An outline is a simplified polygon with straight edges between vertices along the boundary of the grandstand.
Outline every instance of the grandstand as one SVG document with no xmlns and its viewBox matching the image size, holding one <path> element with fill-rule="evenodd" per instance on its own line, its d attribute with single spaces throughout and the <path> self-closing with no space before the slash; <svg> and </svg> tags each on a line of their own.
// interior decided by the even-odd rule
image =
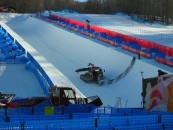
<svg viewBox="0 0 173 130">
<path fill-rule="evenodd" d="M 50 106 L 46 108 L 44 106 L 40 106 L 36 109 L 37 106 L 30 108 L 12 108 L 0 109 L 0 129 L 5 129 L 28 130 L 55 130 L 53 129 L 62 130 L 67 130 L 71 129 L 74 130 L 78 129 L 83 130 L 133 130 L 149 130 L 153 129 L 162 130 L 171 130 L 173 127 L 173 114 L 169 112 L 162 112 L 158 111 L 152 112 L 146 111 L 140 108 L 116 108 L 108 106 L 101 107 L 97 107 L 92 105 L 88 105 L 78 105 L 60 106 L 56 107 Z"/>
</svg>

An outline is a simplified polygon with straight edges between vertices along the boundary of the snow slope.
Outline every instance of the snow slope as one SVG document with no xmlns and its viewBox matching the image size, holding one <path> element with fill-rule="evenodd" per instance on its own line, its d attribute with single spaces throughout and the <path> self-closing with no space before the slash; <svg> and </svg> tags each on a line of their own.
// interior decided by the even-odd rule
<svg viewBox="0 0 173 130">
<path fill-rule="evenodd" d="M 127 68 L 131 61 L 133 56 L 137 56 L 136 55 L 121 49 L 113 47 L 105 43 L 80 34 L 69 30 L 40 20 L 26 15 L 22 15 L 17 14 L 17 16 L 13 18 L 11 17 L 7 20 L 3 20 L 9 27 L 19 35 L 26 41 L 61 72 L 86 96 L 98 95 L 101 99 L 103 101 L 103 105 L 109 105 L 114 106 L 116 97 L 121 97 L 122 104 L 123 108 L 128 100 L 127 107 L 141 107 L 141 102 L 142 82 L 141 71 L 145 72 L 144 73 L 144 77 L 150 77 L 157 76 L 157 70 L 160 69 L 169 73 L 173 72 L 172 68 L 155 62 L 154 60 L 150 60 L 142 57 L 140 61 L 137 59 L 131 71 L 122 79 L 115 83 L 110 84 L 106 84 L 102 86 L 95 84 L 87 84 L 79 79 L 80 74 L 76 74 L 75 70 L 79 68 L 87 67 L 88 63 L 92 63 L 96 66 L 102 67 L 106 71 L 104 74 L 106 78 L 110 78 L 118 76 L 120 74 Z M 91 15 L 86 15 L 89 17 L 96 18 Z M 132 23 L 133 27 L 136 25 Z M 121 23 L 120 20 L 117 22 Z M 130 25 L 130 22 L 127 23 Z"/>
</svg>

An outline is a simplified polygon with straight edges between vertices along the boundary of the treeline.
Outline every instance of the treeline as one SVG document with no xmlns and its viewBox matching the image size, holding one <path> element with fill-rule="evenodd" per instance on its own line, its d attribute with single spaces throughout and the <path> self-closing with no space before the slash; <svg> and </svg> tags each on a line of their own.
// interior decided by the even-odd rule
<svg viewBox="0 0 173 130">
<path fill-rule="evenodd" d="M 119 12 L 123 12 L 129 14 L 135 14 L 139 15 L 159 17 L 166 18 L 166 19 L 171 18 L 173 19 L 173 10 L 172 12 L 173 4 L 173 0 L 88 0 L 85 2 L 80 2 L 77 0 L 0 0 L 0 4 L 7 5 L 14 7 L 18 13 L 32 13 L 39 12 L 45 10 L 55 10 L 59 11 L 60 10 L 69 9 L 74 10 L 81 13 L 104 14 L 113 14 Z"/>
</svg>

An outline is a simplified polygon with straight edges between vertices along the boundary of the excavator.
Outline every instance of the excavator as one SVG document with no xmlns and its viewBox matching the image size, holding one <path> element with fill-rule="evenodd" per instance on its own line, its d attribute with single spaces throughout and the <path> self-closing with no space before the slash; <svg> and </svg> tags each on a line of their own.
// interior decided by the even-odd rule
<svg viewBox="0 0 173 130">
<path fill-rule="evenodd" d="M 43 97 L 38 97 L 20 98 L 15 98 L 16 94 L 4 94 L 0 93 L 0 103 L 2 104 L 6 104 L 2 107 L 12 108 L 29 107 L 33 107 L 40 103 L 41 103 L 47 100 L 48 101 L 53 105 L 51 106 L 67 106 L 70 104 L 93 104 L 96 106 L 100 106 L 102 105 L 102 101 L 101 100 L 98 96 L 86 97 L 77 97 L 76 94 L 75 90 L 70 87 L 66 87 L 62 86 L 58 87 L 55 85 L 54 87 L 50 87 L 49 90 L 49 96 Z"/>
<path fill-rule="evenodd" d="M 97 83 L 101 85 L 105 82 L 104 81 L 103 71 L 105 72 L 105 70 L 102 70 L 100 67 L 95 67 L 94 64 L 90 63 L 87 65 L 90 67 L 84 68 L 83 68 L 75 70 L 75 72 L 79 73 L 80 72 L 84 72 L 82 71 L 86 72 L 85 74 L 81 74 L 80 77 L 80 79 L 87 83 Z"/>
</svg>

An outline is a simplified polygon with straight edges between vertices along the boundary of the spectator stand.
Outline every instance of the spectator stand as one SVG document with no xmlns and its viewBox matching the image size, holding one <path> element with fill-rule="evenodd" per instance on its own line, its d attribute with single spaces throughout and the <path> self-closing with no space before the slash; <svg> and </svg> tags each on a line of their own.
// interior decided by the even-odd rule
<svg viewBox="0 0 173 130">
<path fill-rule="evenodd" d="M 25 54 L 25 50 L 18 42 L 14 40 L 10 34 L 8 34 L 8 33 L 2 26 L 2 29 L 0 29 L 0 61 L 1 63 L 14 64 L 24 64 L 29 61 L 26 57 Z"/>
<path fill-rule="evenodd" d="M 92 38 L 94 38 L 98 37 L 99 33 L 98 35 L 94 30 L 95 29 L 92 29 L 88 30 L 84 28 L 84 29 L 79 32 L 82 34 L 88 36 Z"/>
<path fill-rule="evenodd" d="M 76 24 L 69 24 L 71 25 L 67 26 L 68 29 L 76 32 L 79 32 L 78 27 L 77 28 Z"/>
<path fill-rule="evenodd" d="M 67 106 L 61 106 L 53 107 L 54 113 L 50 115 L 46 113 L 44 108 L 51 105 L 49 101 L 45 101 L 44 103 L 39 104 L 33 108 L 32 107 L 28 108 L 7 108 L 7 114 L 9 118 L 8 122 L 3 118 L 5 114 L 4 108 L 0 109 L 2 119 L 0 123 L 0 129 L 6 128 L 15 129 L 25 130 L 30 129 L 40 129 L 44 130 L 48 129 L 62 129 L 66 130 L 71 129 L 96 130 L 103 130 L 136 129 L 159 129 L 164 128 L 171 129 L 173 125 L 172 119 L 173 115 L 171 112 L 162 112 L 158 111 L 152 112 L 144 110 L 141 108 L 118 108 L 107 106 L 97 107 L 90 104 L 75 104 Z M 87 112 L 83 109 L 85 111 L 81 111 L 81 108 L 86 108 L 84 107 L 88 108 Z M 33 110 L 37 107 L 39 114 Z"/>
<path fill-rule="evenodd" d="M 89 36 L 93 38 L 97 38 L 97 39 L 107 43 L 116 47 L 121 47 L 121 48 L 126 50 L 137 54 L 140 50 L 140 55 L 147 58 L 154 59 L 158 62 L 169 66 L 173 67 L 173 62 L 172 64 L 173 56 L 173 48 L 168 47 L 151 42 L 144 40 L 140 39 L 125 35 L 115 32 L 109 30 L 94 26 L 91 26 L 89 31 L 86 28 L 86 24 L 81 22 L 69 19 L 65 18 L 62 18 L 56 15 L 52 14 L 51 13 L 51 17 L 55 20 L 66 22 L 68 23 L 66 24 L 71 24 L 72 22 L 73 21 L 73 24 L 76 24 L 78 31 L 82 34 Z M 155 50 L 159 50 L 160 53 L 159 54 L 155 52 Z M 133 44 L 131 43 L 137 43 L 135 44 L 131 45 Z M 162 58 L 164 57 L 164 54 L 166 58 Z M 65 26 L 66 27 L 69 25 Z M 61 24 L 60 26 L 62 26 Z"/>
</svg>

